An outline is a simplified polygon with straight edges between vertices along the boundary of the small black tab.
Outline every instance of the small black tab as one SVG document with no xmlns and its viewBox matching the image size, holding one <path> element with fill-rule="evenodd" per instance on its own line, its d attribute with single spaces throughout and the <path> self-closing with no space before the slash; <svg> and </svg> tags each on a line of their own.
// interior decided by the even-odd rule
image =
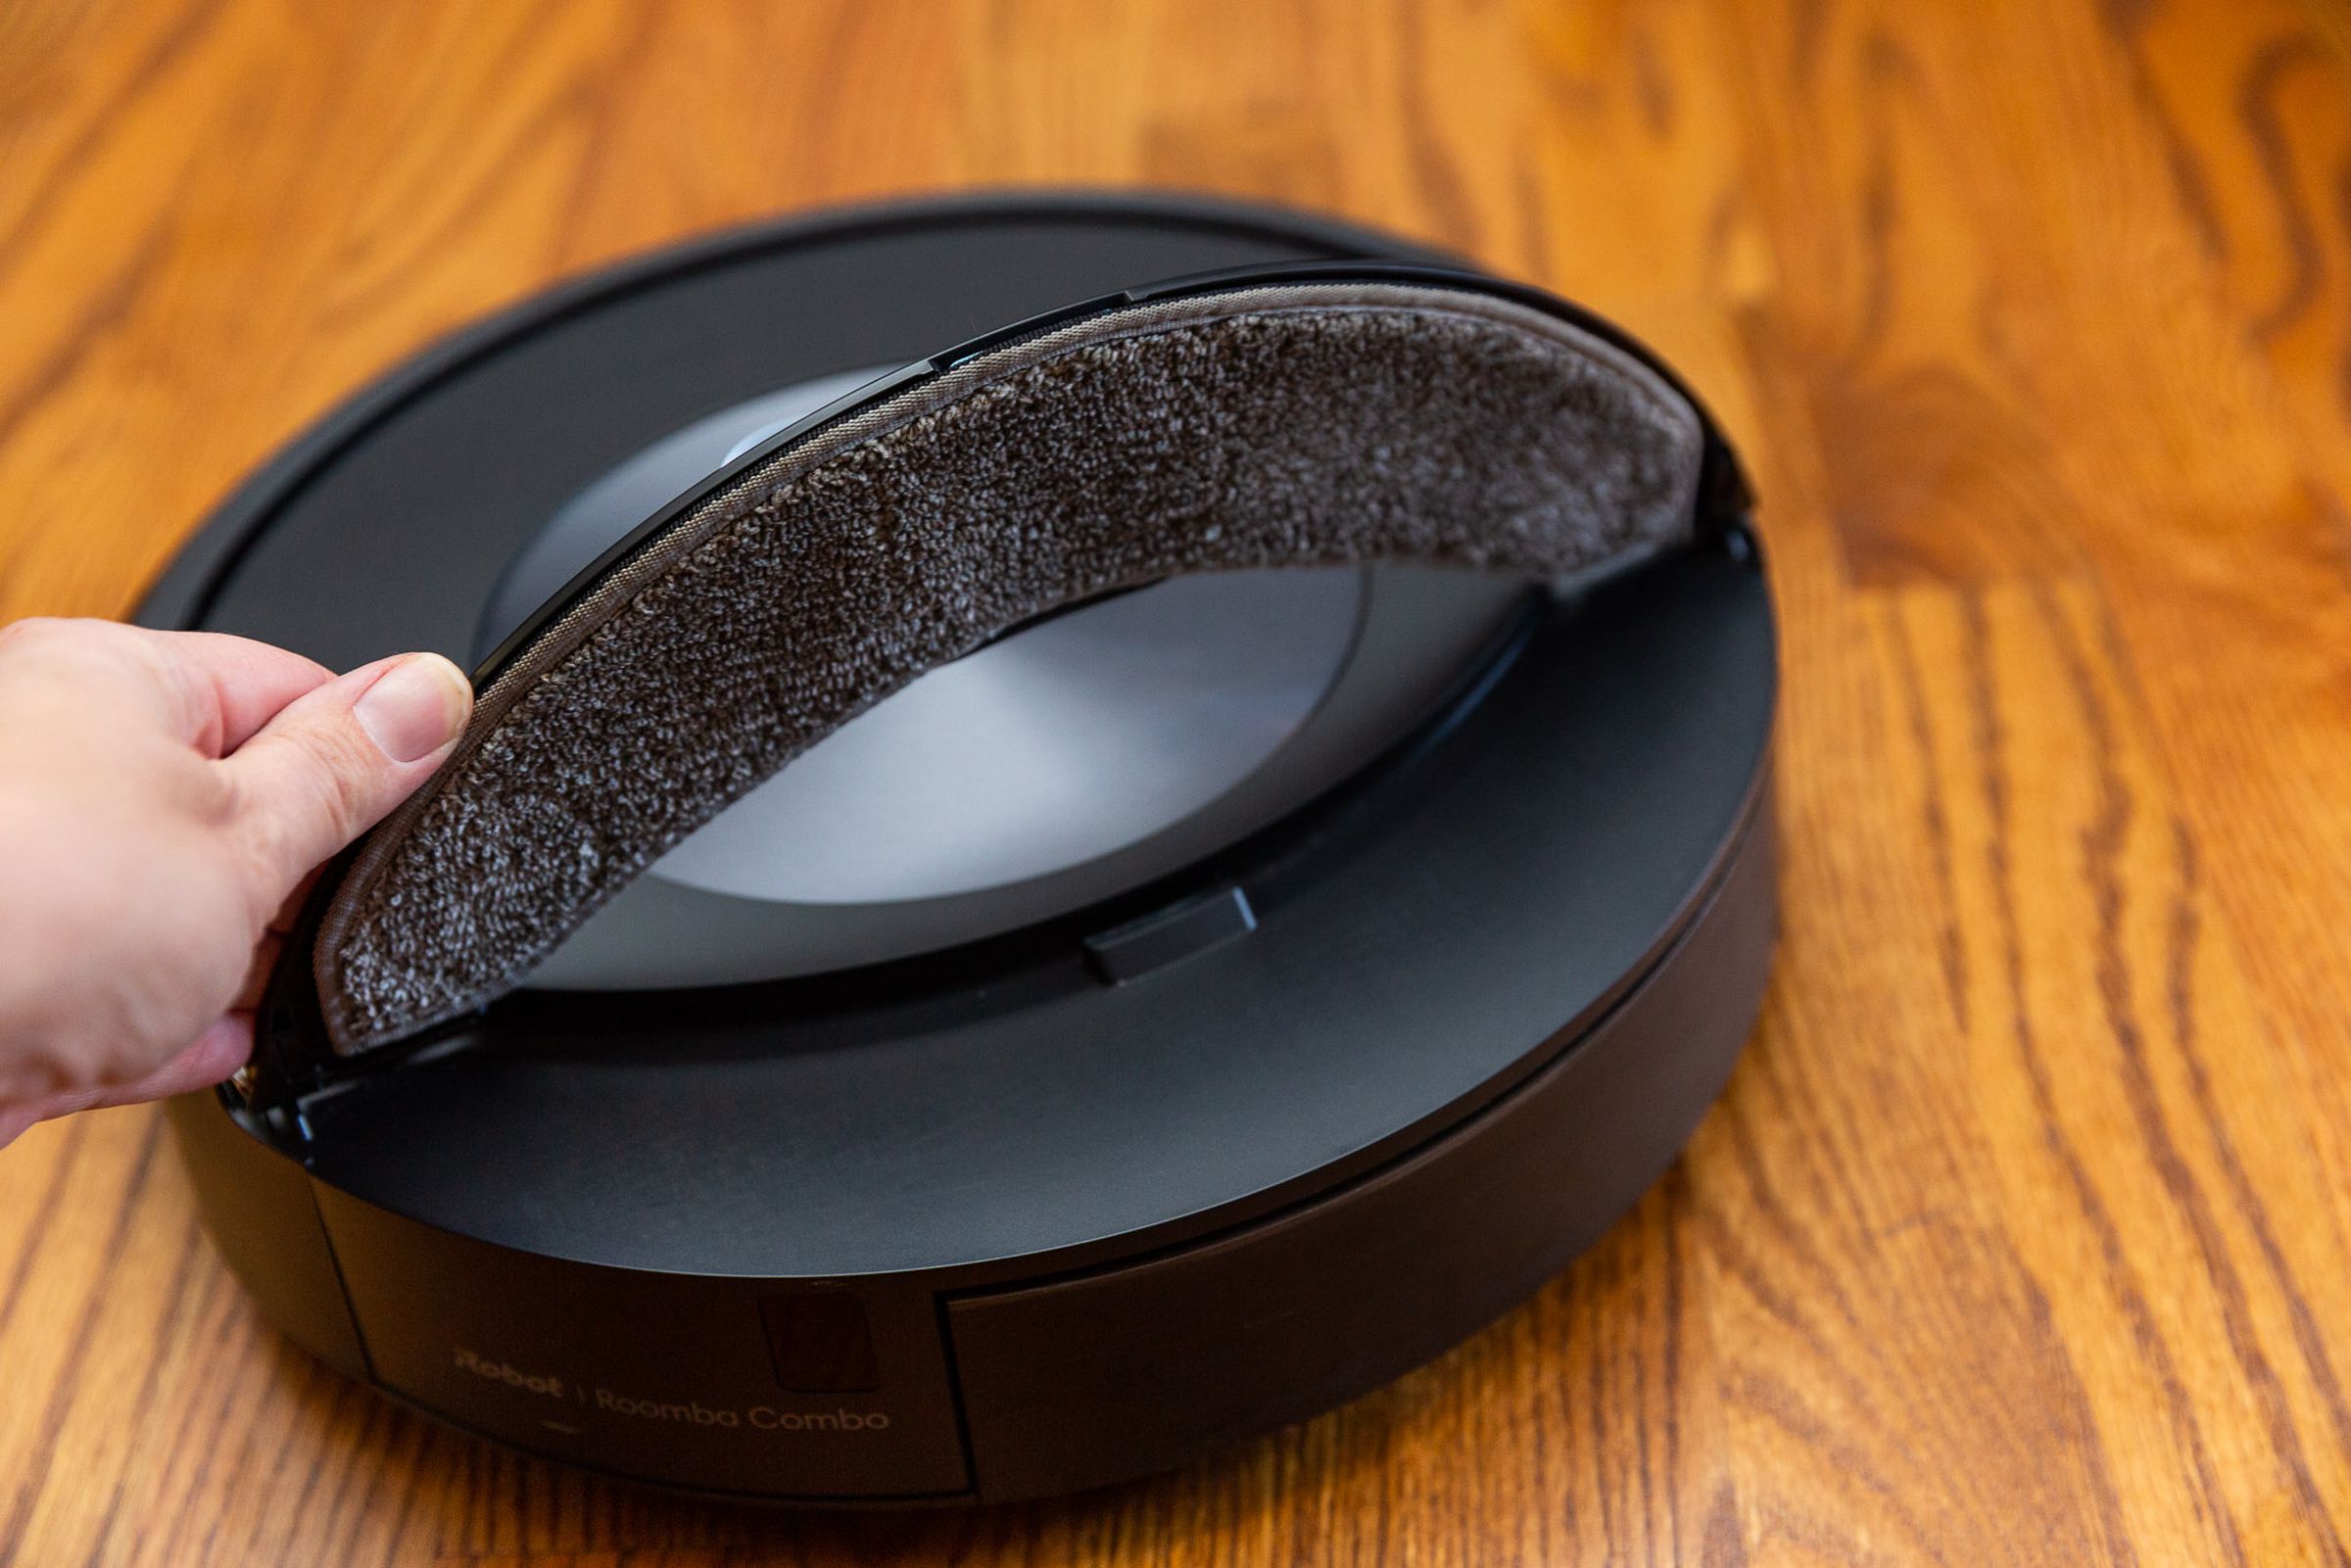
<svg viewBox="0 0 2351 1568">
<path fill-rule="evenodd" d="M 1090 937 L 1083 944 L 1096 974 L 1110 984 L 1125 984 L 1167 965 L 1244 936 L 1256 928 L 1256 918 L 1243 890 L 1236 885 L 1168 907 Z"/>
</svg>

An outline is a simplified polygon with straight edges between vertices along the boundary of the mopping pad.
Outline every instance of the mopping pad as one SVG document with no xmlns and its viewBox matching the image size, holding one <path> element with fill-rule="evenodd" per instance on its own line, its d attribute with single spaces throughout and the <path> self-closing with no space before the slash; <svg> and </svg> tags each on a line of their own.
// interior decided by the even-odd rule
<svg viewBox="0 0 2351 1568">
<path fill-rule="evenodd" d="M 1338 281 L 1244 286 L 1113 309 L 988 351 L 829 422 L 749 464 L 614 564 L 502 664 L 481 692 L 473 722 L 447 766 L 365 841 L 330 897 L 312 955 L 328 1040 L 347 1056 L 406 1037 L 508 991 L 588 916 L 687 835 L 828 734 L 924 673 L 1054 607 L 1184 572 L 1396 561 L 1555 577 L 1688 538 L 1705 444 L 1700 414 L 1666 380 L 1628 353 L 1546 311 L 1463 287 Z"/>
</svg>

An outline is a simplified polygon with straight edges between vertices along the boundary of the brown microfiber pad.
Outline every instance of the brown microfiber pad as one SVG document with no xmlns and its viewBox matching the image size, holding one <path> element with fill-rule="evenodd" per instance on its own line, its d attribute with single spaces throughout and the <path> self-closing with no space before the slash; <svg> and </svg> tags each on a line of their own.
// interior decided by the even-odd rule
<svg viewBox="0 0 2351 1568">
<path fill-rule="evenodd" d="M 990 351 L 867 405 L 755 462 L 644 544 L 523 646 L 483 689 L 472 726 L 446 768 L 364 843 L 324 913 L 312 956 L 326 1030 L 346 1055 L 400 1038 L 496 998 L 653 860 L 824 736 L 917 677 L 1038 612 L 1110 590 L 1194 571 L 1388 560 L 1458 564 L 1548 578 L 1689 535 L 1704 438 L 1694 407 L 1636 357 L 1547 312 L 1466 289 L 1348 281 L 1236 288 L 1115 309 Z"/>
</svg>

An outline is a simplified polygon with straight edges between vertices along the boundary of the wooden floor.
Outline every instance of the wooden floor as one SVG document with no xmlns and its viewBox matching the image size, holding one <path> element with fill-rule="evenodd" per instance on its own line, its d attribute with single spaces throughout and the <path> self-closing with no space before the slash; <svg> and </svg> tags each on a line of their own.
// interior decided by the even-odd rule
<svg viewBox="0 0 2351 1568">
<path fill-rule="evenodd" d="M 341 393 L 434 334 L 552 279 L 682 234 L 811 203 L 979 182 L 1160 182 L 1292 199 L 1436 239 L 1594 303 L 1662 349 L 1714 403 L 1757 470 L 1784 630 L 1785 946 L 1764 1020 L 1727 1096 L 1663 1183 L 1585 1259 L 1520 1311 L 1390 1391 L 1185 1474 L 1067 1503 L 896 1518 L 793 1517 L 691 1505 L 583 1479 L 436 1430 L 313 1366 L 259 1323 L 203 1241 L 154 1115 L 120 1111 L 38 1130 L 0 1156 L 0 1564 L 743 1563 L 2341 1564 L 2351 1546 L 2351 12 L 2328 0 L 1767 0 L 1409 4 L 448 3 L 0 0 L 0 613 L 120 613 L 225 486 Z"/>
</svg>

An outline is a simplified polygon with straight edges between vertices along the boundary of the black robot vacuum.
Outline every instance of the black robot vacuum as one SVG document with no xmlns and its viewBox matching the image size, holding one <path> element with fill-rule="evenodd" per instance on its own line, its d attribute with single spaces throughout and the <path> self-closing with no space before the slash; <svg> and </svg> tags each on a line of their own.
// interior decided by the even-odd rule
<svg viewBox="0 0 2351 1568">
<path fill-rule="evenodd" d="M 264 638 L 342 669 L 397 649 L 437 648 L 477 669 L 476 728 L 434 784 L 327 874 L 265 1001 L 253 1068 L 169 1109 L 210 1234 L 264 1312 L 319 1359 L 425 1413 L 509 1447 L 635 1481 L 746 1499 L 862 1503 L 1024 1498 L 1138 1477 L 1359 1396 L 1451 1347 L 1555 1275 L 1655 1180 L 1720 1088 L 1757 1012 L 1776 927 L 1769 771 L 1774 626 L 1739 466 L 1696 399 L 1651 354 L 1591 313 L 1389 236 L 1279 210 L 1173 196 L 1032 193 L 889 205 L 783 221 L 669 250 L 533 299 L 423 354 L 338 408 L 235 493 L 150 594 L 142 622 Z"/>
</svg>

